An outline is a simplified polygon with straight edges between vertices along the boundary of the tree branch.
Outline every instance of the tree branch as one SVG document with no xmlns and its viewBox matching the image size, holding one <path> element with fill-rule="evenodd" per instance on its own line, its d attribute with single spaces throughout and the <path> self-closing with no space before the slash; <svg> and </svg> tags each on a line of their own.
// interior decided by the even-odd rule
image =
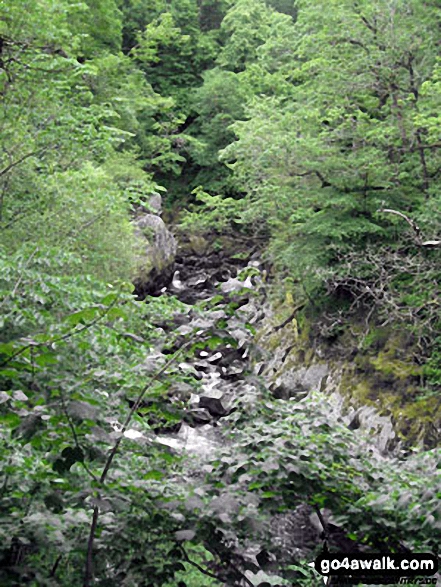
<svg viewBox="0 0 441 587">
<path fill-rule="evenodd" d="M 273 332 L 276 332 L 280 330 L 286 326 L 294 319 L 297 312 L 303 308 L 306 304 L 306 302 L 302 302 L 296 306 L 293 310 L 289 317 L 280 324 L 274 327 Z"/>
<path fill-rule="evenodd" d="M 430 240 L 423 242 L 421 240 L 421 232 L 419 226 L 410 218 L 401 212 L 396 210 L 380 208 L 377 212 L 384 213 L 389 213 L 394 214 L 404 219 L 411 227 L 414 230 L 416 243 L 420 246 L 427 247 L 436 247 L 441 245 L 441 239 Z"/>
<path fill-rule="evenodd" d="M 408 223 L 415 233 L 418 244 L 421 244 L 421 240 L 420 229 L 418 225 L 410 218 L 401 212 L 396 210 L 390 209 L 381 208 L 376 212 L 383 213 L 389 213 L 394 214 L 400 217 L 406 221 Z"/>
<path fill-rule="evenodd" d="M 13 168 L 20 164 L 27 159 L 40 153 L 42 149 L 34 151 L 33 151 L 26 154 L 21 157 L 15 161 L 12 162 L 0 171 L 0 176 L 4 175 L 10 171 Z"/>
<path fill-rule="evenodd" d="M 138 409 L 146 393 L 153 383 L 167 370 L 169 366 L 173 364 L 182 352 L 194 341 L 194 336 L 182 346 L 171 358 L 167 363 L 152 376 L 149 379 L 140 392 L 137 399 L 134 403 L 128 414 L 120 432 L 120 436 L 116 440 L 114 445 L 108 457 L 99 481 L 103 487 L 114 458 L 116 455 L 125 433 L 131 421 L 134 414 Z M 90 587 L 93 576 L 93 547 L 95 534 L 99 516 L 99 509 L 96 505 L 93 511 L 93 515 L 89 535 L 85 571 L 83 587 Z"/>
<path fill-rule="evenodd" d="M 191 560 L 188 555 L 183 546 L 179 544 L 178 546 L 182 553 L 186 562 L 187 562 L 193 566 L 205 575 L 218 580 L 224 584 L 225 584 L 225 582 L 222 577 L 219 576 L 205 569 L 197 563 L 196 562 Z"/>
<path fill-rule="evenodd" d="M 79 442 L 78 436 L 71 418 L 68 412 L 64 396 L 64 392 L 60 389 L 60 395 L 62 406 L 63 411 L 67 420 L 73 436 L 74 441 L 76 448 L 80 450 L 84 455 L 84 452 Z M 89 468 L 83 460 L 80 463 L 87 473 L 94 481 L 98 482 L 98 478 L 94 474 Z"/>
<path fill-rule="evenodd" d="M 6 365 L 15 358 L 30 348 L 35 348 L 47 346 L 51 345 L 58 342 L 66 340 L 90 328 L 99 322 L 107 315 L 111 308 L 115 306 L 118 300 L 118 297 L 109 305 L 103 313 L 95 319 L 81 327 L 80 329 L 71 331 L 65 334 L 51 340 L 39 343 L 33 341 L 23 347 L 14 353 L 4 361 L 0 364 L 0 368 Z"/>
</svg>

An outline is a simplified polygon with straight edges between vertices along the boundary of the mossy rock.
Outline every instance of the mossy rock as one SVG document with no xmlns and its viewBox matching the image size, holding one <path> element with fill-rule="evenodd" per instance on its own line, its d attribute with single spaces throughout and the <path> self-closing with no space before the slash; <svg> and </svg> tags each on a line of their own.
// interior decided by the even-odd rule
<svg viewBox="0 0 441 587">
<path fill-rule="evenodd" d="M 407 379 L 396 379 L 393 373 L 388 374 L 394 384 L 385 389 L 371 373 L 361 373 L 350 368 L 345 371 L 342 381 L 341 390 L 346 397 L 347 403 L 355 406 L 368 405 L 375 407 L 381 416 L 390 416 L 394 424 L 395 429 L 399 438 L 410 445 L 422 444 L 429 447 L 434 446 L 439 442 L 439 426 L 441 419 L 441 400 L 434 397 L 419 399 L 416 386 Z"/>
<path fill-rule="evenodd" d="M 405 380 L 411 377 L 418 377 L 421 373 L 421 367 L 411 362 L 407 362 L 396 358 L 392 358 L 388 352 L 380 352 L 378 355 L 369 359 L 370 363 L 374 368 L 377 371 L 387 376 L 392 376 L 401 381 Z"/>
<path fill-rule="evenodd" d="M 372 406 L 378 414 L 392 419 L 398 437 L 409 445 L 435 446 L 438 436 L 437 430 L 441 416 L 441 402 L 439 398 L 420 398 L 418 390 L 423 368 L 410 360 L 413 342 L 412 334 L 404 329 L 398 332 L 389 327 L 373 328 L 366 337 L 366 322 L 354 321 L 344 332 L 335 345 L 322 344 L 319 348 L 314 337 L 320 330 L 320 323 L 302 312 L 296 313 L 295 324 L 291 321 L 278 331 L 278 326 L 288 319 L 295 307 L 295 301 L 289 296 L 275 308 L 270 324 L 261 335 L 259 343 L 273 355 L 281 348 L 288 352 L 279 368 L 272 376 L 273 383 L 293 371 L 319 363 L 324 359 L 332 371 L 337 363 L 343 367 L 343 375 L 339 392 L 345 397 L 346 405 L 355 407 Z M 338 349 L 355 349 L 350 361 L 350 354 Z"/>
</svg>

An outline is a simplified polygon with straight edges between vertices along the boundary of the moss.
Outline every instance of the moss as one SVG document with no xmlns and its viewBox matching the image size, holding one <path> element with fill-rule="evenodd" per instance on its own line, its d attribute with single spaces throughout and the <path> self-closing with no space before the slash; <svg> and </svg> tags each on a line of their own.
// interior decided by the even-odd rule
<svg viewBox="0 0 441 587">
<path fill-rule="evenodd" d="M 411 445 L 424 443 L 432 447 L 436 442 L 436 428 L 441 416 L 441 401 L 433 396 L 424 398 L 419 397 L 418 388 L 423 369 L 408 358 L 412 356 L 412 336 L 405 330 L 398 332 L 391 329 L 383 328 L 373 328 L 358 347 L 358 351 L 352 364 L 346 363 L 341 387 L 341 391 L 346 397 L 347 403 L 357 406 L 368 405 L 375 407 L 381 415 L 391 417 L 399 438 Z M 352 345 L 358 333 L 357 325 L 350 325 L 353 334 Z"/>
<path fill-rule="evenodd" d="M 366 335 L 362 338 L 361 347 L 364 350 L 379 350 L 385 347 L 389 339 L 391 334 L 390 329 L 382 327 L 372 327 Z"/>
<path fill-rule="evenodd" d="M 395 373 L 387 373 L 394 378 L 394 385 L 387 389 L 378 384 L 373 374 L 349 368 L 345 372 L 342 381 L 341 390 L 346 397 L 348 403 L 356 406 L 367 405 L 375 407 L 381 415 L 391 417 L 399 438 L 411 445 L 423 443 L 430 447 L 437 443 L 437 429 L 441 420 L 441 402 L 439 397 L 419 398 L 415 386 L 404 378 L 401 369 L 399 373 L 399 378 L 395 378 Z"/>
<path fill-rule="evenodd" d="M 201 256 L 206 254 L 209 250 L 210 244 L 205 238 L 199 235 L 194 234 L 190 234 L 188 238 L 189 238 L 189 249 L 197 255 Z"/>
<path fill-rule="evenodd" d="M 338 344 L 321 346 L 326 362 L 331 365 L 339 364 L 343 366 L 343 377 L 339 391 L 345 396 L 347 404 L 356 407 L 364 405 L 375 407 L 379 415 L 392 417 L 398 437 L 409 445 L 422 444 L 433 447 L 438 440 L 436 429 L 441 417 L 441 399 L 434 396 L 420 397 L 418 389 L 422 375 L 423 368 L 410 360 L 413 354 L 412 343 L 412 335 L 404 329 L 398 332 L 390 327 L 373 327 L 366 336 L 366 325 L 364 320 L 352 320 L 338 340 Z M 268 351 L 273 352 L 279 348 L 290 350 L 283 364 L 277 372 L 277 377 L 300 366 L 308 367 L 317 360 L 315 335 L 320 329 L 320 323 L 302 312 L 297 313 L 294 320 L 281 329 L 274 332 L 275 327 L 281 324 L 289 317 L 296 305 L 292 296 L 288 296 L 275 309 L 271 326 L 273 331 L 262 335 L 260 342 Z"/>
<path fill-rule="evenodd" d="M 439 426 L 441 419 L 441 401 L 433 397 L 419 401 L 415 401 L 402 406 L 398 413 L 400 418 L 401 425 L 399 431 L 402 438 L 406 440 L 410 438 L 425 442 L 429 447 L 439 442 L 438 434 Z"/>
<path fill-rule="evenodd" d="M 419 376 L 421 373 L 421 367 L 411 362 L 407 362 L 396 358 L 392 358 L 390 353 L 381 351 L 377 356 L 369 358 L 370 363 L 375 369 L 375 370 L 388 376 L 390 375 L 401 381 L 413 377 Z"/>
<path fill-rule="evenodd" d="M 371 384 L 372 382 L 356 373 L 350 368 L 344 371 L 341 383 L 341 392 L 345 395 L 348 404 L 354 405 L 356 407 L 364 405 L 377 407 L 378 410 L 379 398 L 379 391 L 377 387 Z"/>
</svg>

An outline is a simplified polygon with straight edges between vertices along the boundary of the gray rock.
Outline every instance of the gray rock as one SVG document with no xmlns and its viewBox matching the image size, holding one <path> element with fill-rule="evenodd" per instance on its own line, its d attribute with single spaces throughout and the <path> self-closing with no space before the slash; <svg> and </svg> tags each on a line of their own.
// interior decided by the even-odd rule
<svg viewBox="0 0 441 587">
<path fill-rule="evenodd" d="M 294 367 L 281 374 L 275 381 L 272 388 L 277 391 L 277 396 L 281 399 L 288 399 L 301 392 L 307 392 L 315 390 L 323 392 L 329 372 L 329 368 L 327 364 L 315 363 L 308 367 Z"/>
<path fill-rule="evenodd" d="M 254 289 L 254 286 L 252 282 L 250 277 L 248 277 L 243 281 L 236 278 L 231 278 L 227 281 L 221 284 L 220 288 L 223 293 L 227 293 L 238 292 L 244 289 Z"/>
<path fill-rule="evenodd" d="M 198 425 L 210 423 L 212 419 L 211 415 L 207 409 L 199 408 L 193 408 L 188 410 L 187 415 L 187 419 L 190 424 Z"/>
<path fill-rule="evenodd" d="M 174 270 L 174 263 L 177 246 L 176 240 L 160 217 L 153 214 L 141 214 L 134 221 L 135 233 L 138 238 L 139 246 L 139 251 L 137 255 L 137 266 L 134 281 L 137 295 L 143 296 L 157 292 L 171 281 Z"/>
<path fill-rule="evenodd" d="M 162 198 L 159 193 L 155 193 L 149 198 L 148 203 L 149 208 L 154 214 L 158 215 L 161 215 L 162 211 Z"/>
<path fill-rule="evenodd" d="M 220 417 L 225 416 L 228 412 L 222 403 L 222 400 L 218 398 L 207 396 L 200 396 L 199 403 L 199 407 L 207 409 L 211 416 L 216 417 Z"/>
</svg>

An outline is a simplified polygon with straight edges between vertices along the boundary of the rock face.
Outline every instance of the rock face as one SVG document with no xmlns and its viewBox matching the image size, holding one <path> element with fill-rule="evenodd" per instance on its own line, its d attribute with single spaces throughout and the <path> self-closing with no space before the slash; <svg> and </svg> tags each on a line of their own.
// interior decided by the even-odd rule
<svg viewBox="0 0 441 587">
<path fill-rule="evenodd" d="M 137 260 L 137 268 L 134 282 L 136 294 L 141 298 L 157 293 L 171 282 L 174 271 L 174 264 L 177 246 L 176 240 L 163 221 L 159 216 L 147 213 L 141 213 L 134 219 L 135 232 L 140 244 Z"/>
<path fill-rule="evenodd" d="M 311 349 L 307 356 L 302 347 L 296 322 L 288 322 L 282 327 L 277 327 L 272 308 L 268 306 L 265 310 L 265 316 L 259 335 L 259 343 L 262 355 L 254 365 L 254 372 L 264 377 L 275 398 L 287 400 L 291 398 L 301 399 L 314 390 L 325 392 L 333 408 L 333 412 L 351 429 L 360 429 L 371 436 L 381 454 L 387 454 L 400 448 L 392 421 L 390 416 L 382 415 L 374 406 L 358 405 L 345 392 L 347 377 L 353 372 L 353 367 L 350 363 L 340 360 L 325 360 L 326 352 L 318 347 Z"/>
<path fill-rule="evenodd" d="M 156 193 L 155 193 L 149 198 L 148 203 L 149 208 L 154 214 L 158 215 L 161 215 L 162 211 L 162 199 L 160 195 Z"/>
</svg>

